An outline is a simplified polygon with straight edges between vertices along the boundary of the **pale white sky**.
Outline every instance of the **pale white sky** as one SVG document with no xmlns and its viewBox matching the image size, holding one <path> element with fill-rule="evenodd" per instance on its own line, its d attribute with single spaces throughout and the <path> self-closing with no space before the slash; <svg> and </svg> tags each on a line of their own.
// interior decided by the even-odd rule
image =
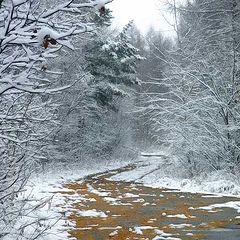
<svg viewBox="0 0 240 240">
<path fill-rule="evenodd" d="M 164 18 L 161 14 L 162 14 L 166 17 L 171 21 L 171 18 L 167 12 L 166 7 L 163 0 L 115 0 L 107 6 L 113 11 L 114 18 L 115 16 L 114 25 L 117 27 L 121 27 L 127 24 L 130 20 L 134 20 L 134 22 L 140 30 L 144 33 L 146 33 L 148 29 L 152 26 L 157 30 L 166 31 L 172 30 L 172 27 L 166 22 Z"/>
</svg>

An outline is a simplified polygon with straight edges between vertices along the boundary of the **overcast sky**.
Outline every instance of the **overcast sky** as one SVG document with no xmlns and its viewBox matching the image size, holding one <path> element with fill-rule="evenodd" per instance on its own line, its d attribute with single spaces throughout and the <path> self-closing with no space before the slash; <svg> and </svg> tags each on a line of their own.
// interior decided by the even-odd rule
<svg viewBox="0 0 240 240">
<path fill-rule="evenodd" d="M 169 19 L 171 19 L 166 11 L 166 7 L 164 4 L 164 0 L 145 0 L 147 1 L 141 0 L 115 0 L 110 4 L 108 6 L 113 12 L 115 18 L 114 25 L 118 27 L 121 27 L 127 24 L 130 20 L 134 20 L 134 22 L 140 30 L 144 33 L 152 26 L 157 30 L 166 31 L 167 34 L 169 30 L 173 30 L 170 26 L 161 15 L 162 14 Z"/>
</svg>

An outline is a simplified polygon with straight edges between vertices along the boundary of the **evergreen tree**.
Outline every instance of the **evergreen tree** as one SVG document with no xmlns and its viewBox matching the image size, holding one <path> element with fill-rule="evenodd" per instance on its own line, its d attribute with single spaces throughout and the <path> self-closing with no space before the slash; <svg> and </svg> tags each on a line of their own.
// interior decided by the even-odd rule
<svg viewBox="0 0 240 240">
<path fill-rule="evenodd" d="M 97 102 L 102 106 L 107 106 L 117 111 L 114 101 L 115 97 L 124 96 L 127 94 L 127 89 L 135 85 L 139 84 L 137 76 L 137 66 L 138 62 L 142 59 L 137 49 L 131 45 L 130 40 L 128 36 L 128 31 L 131 26 L 131 22 L 123 29 L 121 33 L 116 36 L 111 37 L 103 36 L 96 36 L 96 38 L 87 48 L 86 60 L 87 62 L 87 69 L 93 77 L 92 81 L 88 84 L 94 89 L 92 93 Z"/>
<path fill-rule="evenodd" d="M 125 125 L 127 125 L 127 118 L 122 109 L 121 105 L 124 100 L 123 96 L 130 94 L 130 90 L 134 85 L 138 84 L 136 73 L 137 64 L 141 58 L 138 54 L 138 50 L 131 45 L 128 36 L 128 32 L 130 25 L 123 29 L 122 33 L 116 33 L 109 28 L 112 19 L 111 12 L 106 9 L 105 14 L 101 15 L 95 14 L 92 18 L 95 24 L 95 32 L 90 34 L 90 39 L 87 44 L 79 43 L 79 45 L 83 44 L 84 51 L 80 53 L 71 55 L 72 60 L 74 67 L 70 66 L 67 74 L 63 76 L 63 81 L 68 81 L 69 77 L 77 79 L 83 77 L 73 88 L 69 89 L 68 93 L 61 99 L 61 107 L 58 114 L 62 117 L 62 125 L 55 138 L 55 145 L 63 160 L 81 161 L 81 159 L 93 159 L 99 157 L 103 159 L 109 158 L 118 146 L 123 136 L 122 118 L 125 118 Z M 83 61 L 80 56 L 86 56 Z"/>
</svg>

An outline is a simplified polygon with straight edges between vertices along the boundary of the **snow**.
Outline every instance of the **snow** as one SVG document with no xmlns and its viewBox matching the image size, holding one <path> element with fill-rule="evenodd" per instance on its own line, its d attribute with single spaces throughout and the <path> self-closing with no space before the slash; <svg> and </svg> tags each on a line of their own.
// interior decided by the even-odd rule
<svg viewBox="0 0 240 240">
<path fill-rule="evenodd" d="M 14 6 L 22 4 L 26 2 L 26 0 L 12 0 L 12 2 Z"/>
<path fill-rule="evenodd" d="M 135 194 L 130 193 L 126 193 L 125 195 L 124 193 L 124 197 L 129 198 L 137 198 L 140 196 Z"/>
<path fill-rule="evenodd" d="M 93 188 L 90 184 L 86 185 L 88 186 L 88 191 L 102 197 L 106 197 L 110 195 L 112 194 L 107 192 L 102 192 L 98 190 Z"/>
<path fill-rule="evenodd" d="M 96 4 L 96 8 L 99 9 L 100 9 L 105 6 L 105 5 L 107 2 L 107 0 L 95 0 L 94 4 L 95 3 Z"/>
<path fill-rule="evenodd" d="M 118 235 L 118 230 L 116 230 L 111 233 L 108 235 L 111 237 Z"/>
<path fill-rule="evenodd" d="M 56 39 L 59 38 L 60 35 L 55 30 L 51 29 L 48 27 L 43 27 L 38 31 L 37 36 L 38 44 L 41 45 L 43 44 L 44 37 L 47 35 L 48 35 L 52 38 Z"/>
<path fill-rule="evenodd" d="M 174 228 L 179 229 L 187 227 L 191 227 L 194 225 L 190 224 L 186 224 L 184 223 L 182 224 L 171 224 L 167 225 L 171 228 Z"/>
<path fill-rule="evenodd" d="M 219 204 L 215 204 L 211 205 L 198 208 L 199 209 L 205 210 L 209 210 L 212 211 L 213 209 L 220 208 L 231 208 L 237 210 L 240 214 L 240 201 L 230 201 L 230 202 Z"/>
<path fill-rule="evenodd" d="M 170 237 L 156 236 L 156 237 L 151 240 L 182 240 L 180 238 Z"/>
<path fill-rule="evenodd" d="M 76 181 L 80 182 L 82 178 L 88 175 L 118 168 L 129 164 L 129 162 L 99 163 L 94 162 L 93 164 L 77 164 L 69 167 L 67 164 L 63 165 L 49 167 L 45 173 L 39 173 L 30 179 L 22 198 L 29 196 L 37 203 L 40 199 L 44 204 L 44 200 L 48 199 L 45 204 L 31 215 L 21 219 L 17 224 L 27 223 L 36 217 L 41 220 L 43 228 L 48 228 L 43 238 L 45 240 L 54 240 L 67 239 L 69 236 L 66 230 L 74 227 L 74 223 L 67 220 L 68 214 L 62 215 L 61 213 L 67 212 L 72 209 L 72 204 L 76 199 L 80 200 L 84 207 L 85 202 L 92 201 L 97 201 L 93 198 L 88 198 L 79 194 L 73 190 L 66 189 L 61 186 L 65 183 Z M 207 177 L 203 180 L 202 176 L 191 179 L 183 179 L 175 167 L 177 166 L 168 164 L 169 160 L 167 157 L 141 157 L 139 161 L 135 163 L 137 168 L 126 172 L 118 173 L 110 179 L 114 180 L 133 181 L 137 183 L 142 183 L 147 186 L 158 188 L 166 187 L 174 190 L 170 192 L 188 191 L 186 192 L 204 192 L 203 198 L 214 197 L 220 197 L 225 194 L 236 193 L 237 185 L 234 187 L 234 191 L 220 191 L 220 194 L 208 195 L 210 193 L 214 193 L 212 186 L 220 186 L 223 180 L 227 184 L 223 176 L 220 178 L 216 176 Z M 110 193 L 102 190 L 93 188 L 89 183 L 87 186 L 89 191 L 99 196 L 103 197 L 104 201 L 110 202 L 113 204 L 122 204 L 119 198 L 109 197 Z M 232 201 L 226 203 L 209 205 L 198 209 L 213 211 L 217 208 L 232 208 L 240 212 L 240 201 Z M 76 213 L 84 217 L 101 218 L 108 217 L 107 213 L 93 209 L 85 211 L 81 209 Z M 156 237 L 153 239 L 179 239 L 173 237 L 169 234 L 155 228 Z M 144 230 L 153 229 L 151 226 L 136 226 L 131 230 L 137 234 L 142 235 Z M 133 201 L 139 202 L 143 202 L 138 194 L 127 193 L 122 197 L 127 198 L 132 198 Z M 183 214 L 169 215 L 162 213 L 162 216 L 170 218 L 178 218 L 183 219 L 192 218 L 192 216 L 187 216 Z M 171 224 L 167 227 L 179 229 L 192 226 L 191 224 Z M 109 236 L 115 236 L 118 232 L 116 227 Z M 35 230 L 30 227 L 25 229 L 31 234 Z M 65 192 L 69 200 L 67 204 L 65 201 L 63 191 Z M 14 240 L 14 234 L 3 240 Z M 158 197 L 165 197 L 162 194 Z M 198 182 L 200 178 L 203 182 Z M 60 206 L 64 204 L 64 209 Z M 132 184 L 133 188 L 137 186 Z M 130 202 L 125 204 L 131 205 Z M 169 192 L 169 189 L 164 192 Z M 235 218 L 240 218 L 240 215 Z M 143 203 L 146 205 L 150 203 Z M 215 184 L 212 184 L 213 180 Z M 72 193 L 69 195 L 66 193 Z"/>
<path fill-rule="evenodd" d="M 124 181 L 129 182 L 134 181 L 150 187 L 157 188 L 166 188 L 172 190 L 166 190 L 166 192 L 179 192 L 202 193 L 204 198 L 212 197 L 233 196 L 238 197 L 240 194 L 240 184 L 238 180 L 234 178 L 231 174 L 225 171 L 218 171 L 206 173 L 200 173 L 192 177 L 187 177 L 188 174 L 177 159 L 170 155 L 170 153 L 166 150 L 161 151 L 156 151 L 152 153 L 141 153 L 144 155 L 150 155 L 146 157 L 141 156 L 138 163 L 136 168 L 128 172 L 124 172 L 116 175 L 110 178 L 110 180 L 117 181 Z M 158 155 L 156 156 L 150 156 L 152 155 Z"/>
<path fill-rule="evenodd" d="M 182 214 L 177 214 L 175 215 L 167 215 L 168 218 L 177 218 L 184 219 L 188 219 L 188 217 L 186 215 Z"/>
<path fill-rule="evenodd" d="M 142 203 L 146 201 L 142 198 L 132 201 L 134 203 Z"/>
<path fill-rule="evenodd" d="M 39 228 L 38 223 L 26 227 L 24 231 L 26 236 L 30 236 L 36 229 L 41 230 L 45 230 L 45 232 L 41 238 L 43 240 L 56 240 L 71 239 L 66 229 L 72 229 L 76 224 L 67 220 L 68 214 L 68 210 L 71 210 L 72 206 L 71 204 L 77 199 L 82 201 L 83 203 L 87 201 L 96 201 L 92 198 L 85 198 L 84 196 L 74 192 L 74 190 L 70 190 L 62 187 L 62 185 L 71 182 L 78 181 L 88 175 L 115 169 L 125 166 L 130 163 L 128 161 L 110 162 L 92 162 L 92 163 L 80 164 L 73 164 L 70 166 L 67 164 L 61 164 L 49 166 L 44 172 L 35 173 L 29 181 L 22 194 L 19 198 L 32 200 L 28 203 L 33 206 L 37 206 L 41 203 L 39 207 L 30 214 L 26 216 L 21 217 L 13 227 L 11 234 L 1 240 L 16 240 L 17 227 L 21 224 L 29 224 L 30 222 L 34 222 L 38 219 L 42 227 Z M 78 214 L 83 216 L 100 217 L 104 218 L 108 216 L 103 212 L 98 212 L 93 209 L 90 211 L 79 211 Z M 57 193 L 60 191 L 68 193 L 72 191 L 73 195 L 68 195 L 68 203 L 65 202 L 64 194 Z M 64 208 L 59 207 L 64 204 Z"/>
<path fill-rule="evenodd" d="M 141 231 L 147 230 L 151 230 L 155 228 L 151 226 L 137 226 L 139 227 L 134 227 L 133 231 L 132 229 L 129 229 L 129 231 L 131 231 L 136 234 L 141 235 L 143 235 L 143 232 Z"/>
<path fill-rule="evenodd" d="M 79 211 L 78 212 L 79 215 L 85 217 L 97 217 L 104 218 L 109 217 L 103 212 L 96 211 L 96 209 L 92 209 L 94 210 Z"/>
<path fill-rule="evenodd" d="M 165 213 L 163 213 L 162 216 L 165 216 L 169 218 L 176 218 L 183 219 L 196 218 L 195 216 L 187 216 L 184 214 L 169 215 L 168 215 Z"/>
<path fill-rule="evenodd" d="M 111 203 L 115 203 L 119 201 L 119 199 L 110 197 L 104 197 L 104 201 Z"/>
<path fill-rule="evenodd" d="M 157 236 L 151 240 L 182 240 L 180 238 L 170 237 L 164 237 L 160 236 L 162 237 Z"/>
<path fill-rule="evenodd" d="M 163 236 L 161 237 L 172 236 L 172 234 L 166 233 L 164 231 L 157 229 L 155 229 L 155 233 L 158 235 L 159 235 Z"/>
</svg>

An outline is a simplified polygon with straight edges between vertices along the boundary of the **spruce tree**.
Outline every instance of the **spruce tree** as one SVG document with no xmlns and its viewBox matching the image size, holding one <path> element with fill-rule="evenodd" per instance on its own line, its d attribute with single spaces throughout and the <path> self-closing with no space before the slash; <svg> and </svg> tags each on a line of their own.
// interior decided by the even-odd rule
<svg viewBox="0 0 240 240">
<path fill-rule="evenodd" d="M 115 97 L 123 96 L 127 95 L 127 89 L 135 85 L 139 84 L 139 82 L 136 74 L 137 64 L 142 58 L 139 54 L 137 49 L 130 44 L 130 40 L 128 36 L 128 31 L 131 26 L 131 22 L 123 28 L 123 29 L 117 36 L 107 37 L 109 33 L 106 29 L 106 35 L 96 34 L 96 39 L 87 46 L 87 58 L 86 56 L 87 64 L 87 69 L 91 74 L 93 76 L 92 80 L 89 84 L 93 89 L 92 96 L 97 102 L 101 106 L 106 106 L 112 109 L 117 110 L 114 105 L 114 101 Z"/>
</svg>

